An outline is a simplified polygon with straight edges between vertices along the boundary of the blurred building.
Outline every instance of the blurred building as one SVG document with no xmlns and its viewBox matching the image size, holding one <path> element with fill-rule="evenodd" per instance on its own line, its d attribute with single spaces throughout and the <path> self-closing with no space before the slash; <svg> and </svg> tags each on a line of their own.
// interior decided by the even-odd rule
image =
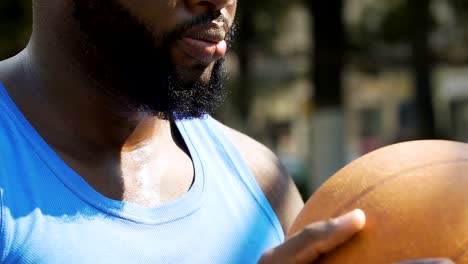
<svg viewBox="0 0 468 264">
<path fill-rule="evenodd" d="M 439 67 L 434 76 L 437 85 L 435 91 L 436 97 L 435 104 L 438 130 L 445 135 L 449 139 L 465 142 L 468 142 L 468 67 L 454 67 L 447 66 L 443 67 Z"/>
<path fill-rule="evenodd" d="M 311 67 L 312 41 L 310 26 L 311 17 L 305 8 L 299 5 L 291 9 L 279 27 L 280 33 L 275 41 L 273 55 L 260 52 L 253 54 L 255 91 L 252 109 L 247 127 L 236 121 L 232 111 L 220 116 L 227 122 L 252 135 L 276 151 L 305 194 L 309 194 L 328 178 L 332 173 L 323 173 L 313 167 L 320 152 L 337 151 L 341 150 L 329 150 L 326 142 L 339 139 L 340 135 L 344 135 L 343 141 L 346 163 L 364 154 L 389 144 L 409 140 L 417 139 L 417 116 L 414 101 L 415 93 L 412 72 L 408 64 L 409 50 L 405 45 L 388 45 L 377 43 L 370 52 L 374 58 L 375 65 L 362 67 L 356 60 L 350 60 L 345 68 L 344 75 L 344 120 L 341 126 L 333 126 L 326 138 L 314 138 L 311 132 L 314 125 L 329 126 L 330 123 L 315 115 L 313 100 L 314 89 L 309 76 Z M 451 58 L 449 62 L 437 64 L 433 75 L 434 87 L 434 104 L 436 115 L 437 134 L 444 138 L 468 142 L 468 68 L 463 60 L 458 60 L 467 49 L 460 48 L 460 44 L 451 37 L 444 38 L 445 35 L 461 35 L 452 27 L 453 17 L 447 5 L 447 0 L 434 2 L 432 9 L 440 23 L 432 35 L 431 44 L 438 54 L 445 54 L 443 58 Z M 371 0 L 347 0 L 344 19 L 350 29 L 359 24 L 364 16 L 370 29 L 378 24 L 379 16 L 385 13 L 395 2 Z M 235 55 L 229 67 L 235 78 L 236 68 Z M 364 12 L 369 12 L 368 5 L 372 5 L 372 15 L 365 16 Z M 458 64 L 449 63 L 455 60 Z"/>
</svg>

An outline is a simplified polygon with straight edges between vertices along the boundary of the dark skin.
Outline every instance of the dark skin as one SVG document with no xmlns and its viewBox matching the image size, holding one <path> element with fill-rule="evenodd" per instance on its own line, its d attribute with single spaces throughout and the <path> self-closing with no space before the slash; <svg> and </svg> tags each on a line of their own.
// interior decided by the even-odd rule
<svg viewBox="0 0 468 264">
<path fill-rule="evenodd" d="M 83 60 L 82 35 L 76 22 L 72 17 L 72 0 L 34 0 L 34 32 L 26 49 L 18 55 L 0 63 L 0 79 L 19 108 L 40 134 L 67 164 L 80 174 L 95 190 L 112 199 L 134 203 L 148 207 L 160 206 L 183 196 L 189 189 L 193 181 L 194 174 L 192 162 L 182 139 L 170 121 L 157 118 L 149 113 L 128 111 L 122 102 L 99 92 L 98 86 L 107 85 L 92 73 L 88 72 Z M 245 157 L 257 180 L 279 218 L 285 233 L 301 209 L 303 204 L 295 186 L 274 154 L 262 145 L 242 134 L 225 127 L 227 133 Z M 346 241 L 363 227 L 365 218 L 361 211 L 355 211 L 337 219 L 312 224 L 303 231 L 276 248 L 266 252 L 260 263 L 311 263 L 321 254 L 332 250 Z M 236 0 L 142 0 L 128 1 L 120 0 L 121 4 L 137 17 L 152 27 L 162 32 L 171 29 L 180 23 L 209 10 L 221 12 L 229 25 L 233 22 L 237 4 Z M 195 58 L 176 45 L 170 49 L 172 62 L 183 76 L 184 80 L 205 82 L 209 81 L 214 63 L 223 54 L 218 49 L 211 57 Z M 412 263 L 445 263 L 443 259 L 417 261 Z"/>
</svg>

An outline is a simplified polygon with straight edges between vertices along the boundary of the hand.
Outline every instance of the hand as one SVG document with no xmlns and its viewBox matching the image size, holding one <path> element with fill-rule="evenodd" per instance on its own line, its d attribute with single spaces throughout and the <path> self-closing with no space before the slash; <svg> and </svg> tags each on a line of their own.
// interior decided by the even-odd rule
<svg viewBox="0 0 468 264">
<path fill-rule="evenodd" d="M 296 264 L 305 263 L 311 263 L 315 260 L 322 254 L 329 252 L 348 240 L 356 233 L 363 228 L 365 221 L 365 215 L 363 211 L 358 209 L 337 218 L 326 221 L 313 223 L 309 225 L 303 230 L 279 246 L 266 252 L 259 261 L 259 264 L 280 263 L 292 263 Z"/>
</svg>

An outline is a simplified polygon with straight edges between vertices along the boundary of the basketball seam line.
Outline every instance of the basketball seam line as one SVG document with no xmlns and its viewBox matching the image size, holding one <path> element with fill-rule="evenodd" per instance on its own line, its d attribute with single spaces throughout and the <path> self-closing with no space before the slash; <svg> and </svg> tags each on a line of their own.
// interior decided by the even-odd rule
<svg viewBox="0 0 468 264">
<path fill-rule="evenodd" d="M 336 217 L 340 215 L 343 211 L 351 205 L 355 203 L 366 195 L 374 190 L 379 186 L 395 179 L 399 178 L 400 176 L 404 176 L 404 172 L 416 171 L 422 168 L 433 167 L 448 164 L 459 163 L 468 161 L 468 159 L 457 159 L 455 160 L 450 160 L 437 162 L 429 164 L 425 164 L 409 168 L 402 171 L 389 176 L 386 178 L 376 183 L 362 191 L 358 196 L 344 205 L 339 208 L 331 217 Z M 465 253 L 468 253 L 468 248 L 463 247 L 455 256 L 451 258 L 453 262 L 457 262 L 459 258 L 463 257 Z M 468 245 L 468 242 L 464 244 L 464 245 Z"/>
</svg>

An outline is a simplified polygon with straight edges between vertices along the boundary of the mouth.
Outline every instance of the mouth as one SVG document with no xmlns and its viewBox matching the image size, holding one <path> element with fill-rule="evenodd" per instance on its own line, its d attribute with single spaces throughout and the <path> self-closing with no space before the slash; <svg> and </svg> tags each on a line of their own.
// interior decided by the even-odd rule
<svg viewBox="0 0 468 264">
<path fill-rule="evenodd" d="M 182 52 L 191 58 L 203 64 L 208 65 L 224 57 L 227 51 L 227 44 L 225 40 L 226 35 L 226 31 L 215 24 L 213 24 L 207 27 L 199 27 L 186 31 L 177 42 L 178 45 Z"/>
</svg>

